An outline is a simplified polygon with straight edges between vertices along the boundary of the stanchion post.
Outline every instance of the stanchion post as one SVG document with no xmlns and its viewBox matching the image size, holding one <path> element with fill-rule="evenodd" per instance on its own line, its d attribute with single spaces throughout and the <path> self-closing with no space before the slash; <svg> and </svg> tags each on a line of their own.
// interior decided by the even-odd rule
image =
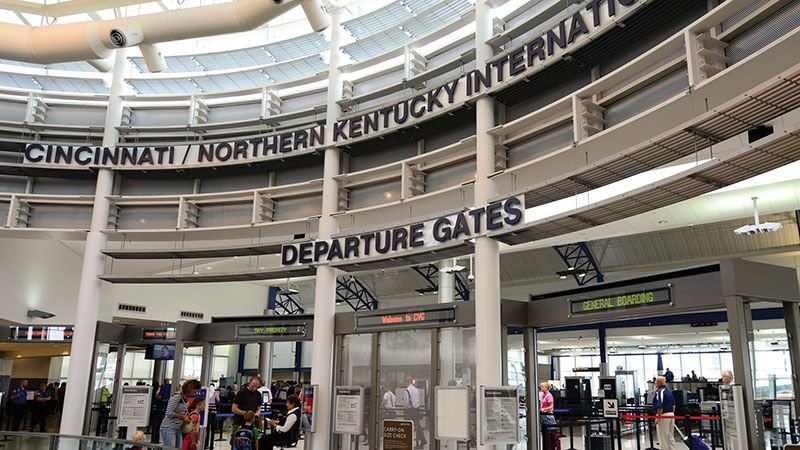
<svg viewBox="0 0 800 450">
<path fill-rule="evenodd" d="M 648 428 L 649 442 L 650 447 L 649 447 L 645 450 L 661 450 L 653 446 L 654 445 L 652 426 L 652 420 L 654 419 L 646 419 Z"/>
<path fill-rule="evenodd" d="M 577 450 L 574 446 L 574 440 L 573 421 L 573 417 L 571 412 L 570 411 L 568 423 L 570 438 L 570 444 L 568 449 L 565 450 Z"/>
<path fill-rule="evenodd" d="M 617 432 L 617 438 L 618 448 L 619 450 L 623 450 L 622 443 L 622 424 L 621 420 L 618 416 L 617 418 L 613 420 L 616 422 Z"/>
<path fill-rule="evenodd" d="M 634 419 L 634 421 L 636 432 L 636 448 L 637 450 L 641 450 L 641 423 L 639 418 L 638 417 Z"/>
</svg>

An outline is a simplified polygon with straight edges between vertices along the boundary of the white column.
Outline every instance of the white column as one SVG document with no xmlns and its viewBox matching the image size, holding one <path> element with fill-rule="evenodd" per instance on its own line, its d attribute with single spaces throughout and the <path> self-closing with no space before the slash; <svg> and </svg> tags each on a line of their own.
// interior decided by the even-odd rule
<svg viewBox="0 0 800 450">
<path fill-rule="evenodd" d="M 71 346 L 68 380 L 65 396 L 65 404 L 71 405 L 79 412 L 84 410 L 95 364 L 93 360 L 94 356 L 95 336 L 100 304 L 101 283 L 98 276 L 104 273 L 104 256 L 101 252 L 106 246 L 108 237 L 101 231 L 106 230 L 109 212 L 109 203 L 107 196 L 113 193 L 114 172 L 109 169 L 100 169 L 98 173 L 90 229 L 86 239 L 76 311 L 75 330 Z M 123 106 L 121 95 L 124 85 L 124 78 L 127 66 L 125 49 L 118 49 L 116 53 L 102 145 L 111 147 L 117 144 L 119 137 L 116 127 L 120 124 Z M 60 433 L 68 435 L 81 435 L 83 430 L 84 413 L 62 414 Z"/>
<path fill-rule="evenodd" d="M 440 374 L 438 380 L 434 380 L 434 384 L 441 386 L 447 386 L 450 380 L 455 380 L 456 351 L 454 340 L 454 332 L 461 338 L 462 329 L 458 328 L 440 330 L 439 344 Z M 456 260 L 443 260 L 438 263 L 438 303 L 442 304 L 453 303 L 455 299 L 455 273 L 448 273 L 441 270 L 455 265 Z M 443 440 L 439 442 L 440 446 L 440 450 L 453 450 L 457 448 L 457 441 L 451 441 Z M 434 425 L 431 421 L 430 425 Z"/>
<path fill-rule="evenodd" d="M 337 271 L 328 265 L 324 264 L 317 267 L 315 285 L 314 320 L 311 373 L 311 383 L 319 385 L 318 396 L 314 401 L 317 427 L 317 431 L 311 434 L 311 439 L 306 441 L 310 449 L 325 450 L 330 449 L 332 400 L 334 323 L 336 292 L 336 281 Z M 341 98 L 342 82 L 340 67 L 341 9 L 334 6 L 331 10 L 329 77 L 327 97 L 326 132 L 329 137 L 333 135 L 333 126 L 340 116 L 340 106 L 335 102 Z M 322 206 L 318 239 L 323 240 L 329 239 L 339 230 L 333 215 L 338 209 L 338 183 L 334 178 L 340 172 L 340 150 L 336 148 L 327 148 L 324 155 Z"/>
<path fill-rule="evenodd" d="M 478 237 L 475 244 L 475 267 L 476 349 L 476 386 L 502 385 L 502 353 L 500 299 L 499 252 L 498 242 L 487 237 Z M 475 206 L 485 205 L 495 194 L 494 182 L 487 177 L 495 171 L 494 139 L 488 132 L 494 125 L 494 105 L 491 97 L 484 95 L 478 98 L 476 106 L 476 130 L 477 174 L 474 192 Z M 476 1 L 476 67 L 481 70 L 494 54 L 494 49 L 485 43 L 492 35 L 491 6 L 484 1 Z M 481 413 L 478 409 L 478 424 L 482 419 Z M 478 449 L 495 447 L 478 445 Z"/>
<path fill-rule="evenodd" d="M 455 296 L 455 273 L 447 273 L 442 271 L 443 269 L 451 267 L 456 262 L 453 260 L 443 260 L 438 263 L 438 303 L 453 303 Z"/>
</svg>

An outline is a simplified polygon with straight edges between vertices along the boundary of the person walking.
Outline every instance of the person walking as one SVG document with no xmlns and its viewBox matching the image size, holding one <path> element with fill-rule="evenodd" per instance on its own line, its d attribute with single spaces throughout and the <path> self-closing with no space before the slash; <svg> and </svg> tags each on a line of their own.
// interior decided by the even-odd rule
<svg viewBox="0 0 800 450">
<path fill-rule="evenodd" d="M 194 396 L 202 387 L 197 379 L 185 381 L 182 385 L 180 391 L 171 396 L 168 400 L 164 418 L 160 427 L 160 435 L 163 445 L 169 447 L 178 448 L 182 448 L 182 433 L 181 428 L 184 423 L 190 422 L 190 417 L 187 404 L 188 399 Z"/>
<path fill-rule="evenodd" d="M 675 400 L 672 392 L 666 385 L 666 379 L 662 376 L 656 377 L 656 384 L 657 390 L 655 394 L 652 407 L 653 411 L 657 417 L 655 421 L 660 450 L 677 450 L 674 440 L 674 430 Z"/>
<path fill-rule="evenodd" d="M 27 398 L 28 392 L 27 390 L 28 380 L 23 380 L 19 383 L 18 387 L 11 391 L 9 398 L 11 402 L 12 412 L 12 426 L 11 431 L 19 431 L 20 426 L 24 419 L 27 411 L 27 405 L 28 401 Z"/>
</svg>

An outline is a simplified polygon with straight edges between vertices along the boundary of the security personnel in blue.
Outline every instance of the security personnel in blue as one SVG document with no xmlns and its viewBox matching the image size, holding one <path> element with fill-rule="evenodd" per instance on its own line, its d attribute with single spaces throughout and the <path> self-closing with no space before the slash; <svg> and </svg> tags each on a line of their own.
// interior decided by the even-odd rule
<svg viewBox="0 0 800 450">
<path fill-rule="evenodd" d="M 23 380 L 19 383 L 18 387 L 11 391 L 9 399 L 10 399 L 12 408 L 12 426 L 11 431 L 18 431 L 27 411 L 27 390 L 28 380 Z"/>
<path fill-rule="evenodd" d="M 666 379 L 663 375 L 656 378 L 656 385 L 657 389 L 653 401 L 652 409 L 656 416 L 656 426 L 660 450 L 677 450 L 674 438 L 674 430 L 675 401 L 672 391 L 666 386 Z"/>
</svg>

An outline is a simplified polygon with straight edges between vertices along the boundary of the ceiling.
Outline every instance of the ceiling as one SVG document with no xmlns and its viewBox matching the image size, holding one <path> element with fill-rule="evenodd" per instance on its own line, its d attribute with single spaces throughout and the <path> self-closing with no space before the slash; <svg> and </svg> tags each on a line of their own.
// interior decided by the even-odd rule
<svg viewBox="0 0 800 450">
<path fill-rule="evenodd" d="M 70 351 L 70 344 L 29 343 L 0 343 L 0 353 L 5 358 L 11 357 L 16 358 L 21 357 L 23 358 L 61 356 L 68 355 Z"/>
</svg>

